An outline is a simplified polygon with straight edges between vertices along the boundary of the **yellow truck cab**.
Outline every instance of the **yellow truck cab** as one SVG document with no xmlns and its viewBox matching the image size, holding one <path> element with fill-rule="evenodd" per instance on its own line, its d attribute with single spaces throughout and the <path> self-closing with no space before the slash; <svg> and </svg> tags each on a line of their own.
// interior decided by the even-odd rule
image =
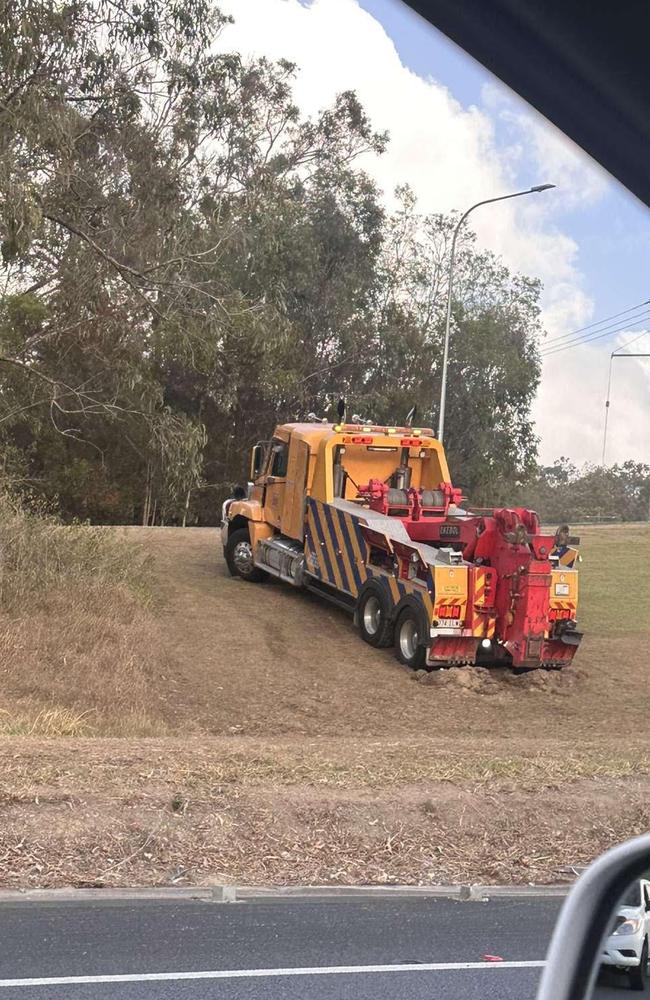
<svg viewBox="0 0 650 1000">
<path fill-rule="evenodd" d="M 461 494 L 451 483 L 443 447 L 429 429 L 353 423 L 328 424 L 315 422 L 278 425 L 271 440 L 257 444 L 252 452 L 249 496 L 230 503 L 221 534 L 229 572 L 246 580 L 260 582 L 269 575 L 318 593 L 352 612 L 363 639 L 374 646 L 394 645 L 399 660 L 412 667 L 507 662 L 520 669 L 567 666 L 581 638 L 574 625 L 577 602 L 577 568 L 559 563 L 552 536 L 541 535 L 535 512 L 518 509 L 494 511 L 491 516 L 464 510 Z"/>
</svg>

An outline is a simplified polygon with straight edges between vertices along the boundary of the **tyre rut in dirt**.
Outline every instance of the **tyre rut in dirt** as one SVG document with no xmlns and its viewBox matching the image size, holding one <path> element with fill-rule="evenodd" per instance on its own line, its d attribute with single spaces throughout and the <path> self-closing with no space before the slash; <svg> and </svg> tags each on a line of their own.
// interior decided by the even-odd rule
<svg viewBox="0 0 650 1000">
<path fill-rule="evenodd" d="M 423 614 L 416 608 L 410 605 L 404 608 L 399 614 L 395 628 L 394 637 L 395 652 L 398 660 L 407 666 L 416 669 L 424 667 L 426 660 L 426 643 L 427 633 Z"/>
<path fill-rule="evenodd" d="M 648 960 L 649 956 L 648 947 L 648 941 L 646 940 L 643 946 L 640 962 L 638 966 L 629 969 L 629 983 L 631 990 L 638 991 L 644 991 L 648 980 Z"/>
<path fill-rule="evenodd" d="M 253 553 L 249 533 L 246 527 L 233 531 L 228 540 L 225 552 L 226 563 L 231 574 L 249 582 L 262 582 L 267 576 L 263 571 L 256 567 L 253 561 Z"/>
<path fill-rule="evenodd" d="M 361 592 L 358 599 L 356 615 L 357 622 L 362 639 L 373 647 L 378 648 L 391 646 L 393 633 L 392 606 L 387 594 L 380 586 L 371 584 Z"/>
</svg>

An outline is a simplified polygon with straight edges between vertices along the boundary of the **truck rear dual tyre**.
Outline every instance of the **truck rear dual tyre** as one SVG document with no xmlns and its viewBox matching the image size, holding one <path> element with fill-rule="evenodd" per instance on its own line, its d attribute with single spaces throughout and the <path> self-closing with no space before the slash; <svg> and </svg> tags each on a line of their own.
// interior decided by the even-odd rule
<svg viewBox="0 0 650 1000">
<path fill-rule="evenodd" d="M 253 559 L 253 552 L 248 529 L 242 527 L 232 532 L 228 539 L 225 550 L 225 558 L 230 574 L 248 582 L 261 582 L 265 580 L 267 575 L 264 571 L 255 566 Z"/>
<path fill-rule="evenodd" d="M 412 669 L 420 669 L 425 667 L 427 648 L 425 644 L 428 630 L 425 626 L 424 617 L 415 606 L 406 606 L 399 614 L 395 625 L 394 636 L 395 653 L 398 660 Z"/>
<path fill-rule="evenodd" d="M 365 642 L 376 648 L 387 647 L 394 643 L 395 655 L 400 662 L 413 669 L 419 669 L 425 666 L 426 658 L 426 638 L 428 634 L 428 624 L 421 609 L 414 604 L 408 604 L 400 609 L 395 622 L 395 609 L 385 589 L 376 583 L 370 583 L 361 593 L 358 599 L 356 617 L 361 636 Z"/>
<path fill-rule="evenodd" d="M 388 647 L 393 643 L 393 623 L 391 617 L 391 607 L 387 596 L 381 587 L 374 585 L 369 585 L 359 596 L 356 613 L 358 625 L 362 639 L 370 645 L 376 648 Z"/>
</svg>

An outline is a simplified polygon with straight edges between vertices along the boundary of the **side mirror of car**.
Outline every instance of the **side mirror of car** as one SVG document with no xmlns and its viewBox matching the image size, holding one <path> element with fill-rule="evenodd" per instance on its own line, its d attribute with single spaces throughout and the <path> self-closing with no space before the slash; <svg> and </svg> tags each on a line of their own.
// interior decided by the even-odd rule
<svg viewBox="0 0 650 1000">
<path fill-rule="evenodd" d="M 624 985 L 640 991 L 648 984 L 648 931 L 644 914 L 646 909 L 641 880 L 650 868 L 650 835 L 645 835 L 619 845 L 598 858 L 579 879 L 565 901 L 553 933 L 538 993 L 538 1000 L 598 1000 L 599 996 L 611 996 L 610 986 Z"/>
</svg>

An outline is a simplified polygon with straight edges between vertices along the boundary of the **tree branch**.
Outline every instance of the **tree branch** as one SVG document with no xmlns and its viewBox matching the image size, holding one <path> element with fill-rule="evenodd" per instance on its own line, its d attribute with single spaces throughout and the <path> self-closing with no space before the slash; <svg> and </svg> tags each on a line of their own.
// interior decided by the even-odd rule
<svg viewBox="0 0 650 1000">
<path fill-rule="evenodd" d="M 108 263 L 116 270 L 119 275 L 160 319 L 166 318 L 137 285 L 128 279 L 127 274 L 146 283 L 147 279 L 143 273 L 134 268 L 119 261 L 106 251 L 89 236 L 73 224 L 56 216 L 44 213 L 45 218 L 83 240 L 89 245 Z"/>
</svg>

